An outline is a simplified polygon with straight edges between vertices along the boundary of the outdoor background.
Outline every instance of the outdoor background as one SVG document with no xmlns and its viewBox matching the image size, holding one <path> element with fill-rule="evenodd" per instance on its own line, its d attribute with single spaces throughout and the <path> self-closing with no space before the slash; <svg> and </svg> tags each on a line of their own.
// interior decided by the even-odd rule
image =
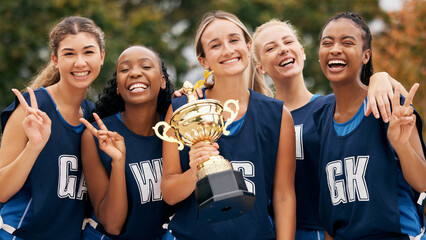
<svg viewBox="0 0 426 240">
<path fill-rule="evenodd" d="M 167 64 L 172 78 L 178 89 L 185 80 L 195 81 L 202 78 L 202 70 L 195 57 L 193 43 L 195 29 L 202 15 L 208 11 L 218 9 L 235 13 L 252 32 L 256 27 L 272 18 L 290 21 L 300 31 L 307 56 L 304 73 L 307 85 L 312 92 L 323 94 L 331 93 L 331 89 L 320 68 L 317 52 L 319 32 L 327 19 L 342 11 L 350 11 L 357 12 L 369 22 L 373 35 L 373 51 L 375 71 L 387 71 L 408 89 L 416 82 L 422 84 L 414 100 L 414 104 L 426 122 L 426 84 L 425 80 L 426 70 L 425 62 L 426 40 L 425 22 L 426 16 L 426 0 L 260 0 L 140 0 L 2 0 L 0 4 L 0 109 L 3 109 L 13 101 L 12 88 L 24 89 L 27 83 L 50 58 L 50 54 L 47 48 L 49 30 L 64 16 L 79 15 L 93 19 L 106 33 L 106 60 L 99 77 L 88 94 L 87 98 L 94 101 L 113 72 L 116 60 L 121 51 L 130 45 L 139 44 L 149 46 L 158 51 Z"/>
</svg>

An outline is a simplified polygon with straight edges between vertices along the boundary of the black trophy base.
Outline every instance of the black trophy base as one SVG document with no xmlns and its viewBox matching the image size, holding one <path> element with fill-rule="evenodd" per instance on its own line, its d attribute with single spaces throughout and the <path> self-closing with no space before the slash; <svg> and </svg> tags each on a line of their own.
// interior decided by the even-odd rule
<svg viewBox="0 0 426 240">
<path fill-rule="evenodd" d="M 195 194 L 199 204 L 198 220 L 213 223 L 211 222 L 216 222 L 237 217 L 251 210 L 254 204 L 255 198 L 254 194 L 248 191 L 243 177 L 241 172 L 233 170 L 227 170 L 225 171 L 208 175 L 197 182 L 197 187 L 195 191 Z"/>
</svg>

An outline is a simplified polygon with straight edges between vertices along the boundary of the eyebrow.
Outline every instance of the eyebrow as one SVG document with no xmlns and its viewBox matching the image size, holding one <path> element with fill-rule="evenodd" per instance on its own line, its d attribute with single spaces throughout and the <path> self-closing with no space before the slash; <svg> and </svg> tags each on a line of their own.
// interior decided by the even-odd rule
<svg viewBox="0 0 426 240">
<path fill-rule="evenodd" d="M 74 51 L 74 49 L 72 48 L 65 48 L 60 51 Z M 96 47 L 93 45 L 89 45 L 84 47 L 82 48 L 84 49 L 88 49 L 89 48 Z"/>
<path fill-rule="evenodd" d="M 266 47 L 267 45 L 275 43 L 275 40 L 271 40 L 273 41 L 268 42 L 263 45 L 263 47 Z M 293 36 L 290 35 L 286 35 L 282 37 L 281 40 L 282 40 L 286 39 Z"/>
<path fill-rule="evenodd" d="M 227 36 L 232 36 L 230 37 L 235 36 L 240 36 L 240 34 L 238 33 L 232 33 Z M 207 46 L 208 46 L 213 42 L 219 39 L 217 38 L 216 38 L 212 39 L 212 40 L 208 42 Z"/>
<path fill-rule="evenodd" d="M 351 39 L 356 40 L 356 38 L 352 36 L 345 36 L 341 39 L 345 40 L 343 39 Z M 329 39 L 334 40 L 334 38 L 330 36 L 325 36 L 320 40 Z"/>
<path fill-rule="evenodd" d="M 152 59 L 148 58 L 141 58 L 137 60 L 140 61 L 149 61 L 154 62 Z M 130 62 L 130 60 L 125 60 L 121 62 L 117 65 L 120 65 Z"/>
</svg>

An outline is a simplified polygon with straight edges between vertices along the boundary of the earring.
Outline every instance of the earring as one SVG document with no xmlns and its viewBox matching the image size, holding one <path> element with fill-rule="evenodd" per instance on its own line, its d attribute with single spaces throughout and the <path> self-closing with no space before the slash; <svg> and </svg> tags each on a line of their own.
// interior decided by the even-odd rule
<svg viewBox="0 0 426 240">
<path fill-rule="evenodd" d="M 304 52 L 303 56 L 303 60 L 306 60 L 306 54 Z"/>
<path fill-rule="evenodd" d="M 319 62 L 320 62 L 319 58 L 318 61 Z"/>
</svg>

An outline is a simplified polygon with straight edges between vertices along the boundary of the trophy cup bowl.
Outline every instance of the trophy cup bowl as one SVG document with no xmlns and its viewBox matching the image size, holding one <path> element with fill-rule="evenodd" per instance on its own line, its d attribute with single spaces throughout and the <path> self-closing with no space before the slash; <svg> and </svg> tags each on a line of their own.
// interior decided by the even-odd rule
<svg viewBox="0 0 426 240">
<path fill-rule="evenodd" d="M 195 194 L 198 202 L 199 210 L 198 219 L 202 221 L 215 222 L 237 217 L 242 214 L 248 211 L 253 207 L 255 198 L 254 194 L 248 191 L 247 187 L 241 172 L 233 170 L 232 164 L 220 155 L 212 156 L 207 160 L 197 166 L 198 173 L 197 174 L 198 179 Z M 176 110 L 173 114 L 169 123 L 163 122 L 159 122 L 154 128 L 156 135 L 165 141 L 174 142 L 179 144 L 178 149 L 183 150 L 183 144 L 189 146 L 202 141 L 209 143 L 217 141 L 222 134 L 228 135 L 227 127 L 236 117 L 238 113 L 238 101 L 234 100 L 229 100 L 222 106 L 219 101 L 213 99 L 195 100 L 191 100 L 188 95 L 189 102 Z M 231 112 L 231 116 L 225 125 L 222 114 L 223 110 Z M 175 138 L 167 136 L 167 132 L 170 128 L 174 130 Z M 233 111 L 228 104 L 235 104 L 236 111 Z M 159 133 L 160 126 L 163 126 L 163 132 Z"/>
</svg>

